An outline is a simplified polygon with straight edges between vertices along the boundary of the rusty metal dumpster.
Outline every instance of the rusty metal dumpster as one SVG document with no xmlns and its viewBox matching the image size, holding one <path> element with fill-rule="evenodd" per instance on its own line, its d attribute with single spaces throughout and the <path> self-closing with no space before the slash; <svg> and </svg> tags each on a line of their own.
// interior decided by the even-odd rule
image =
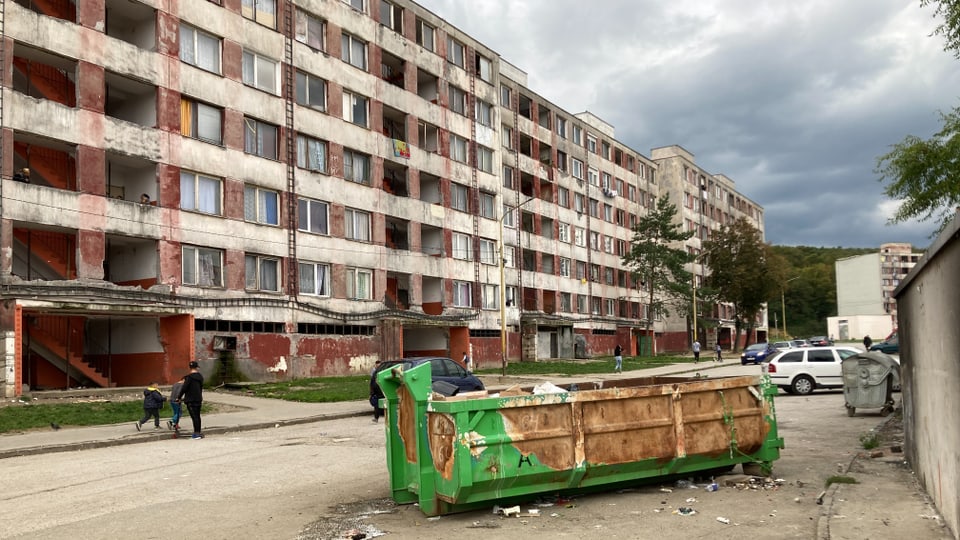
<svg viewBox="0 0 960 540">
<path fill-rule="evenodd" d="M 778 391 L 766 377 L 749 376 L 708 379 L 654 377 L 581 384 L 575 391 L 565 387 L 553 394 L 485 395 L 443 397 L 431 393 L 430 366 L 421 366 L 405 371 L 399 366 L 380 373 L 377 379 L 386 397 L 386 448 L 393 499 L 399 503 L 418 503 L 422 512 L 430 517 L 532 498 L 541 493 L 571 494 L 614 489 L 628 483 L 676 475 L 728 469 L 738 464 L 758 464 L 768 474 L 784 443 L 777 433 L 773 397 Z"/>
<path fill-rule="evenodd" d="M 877 351 L 861 352 L 842 361 L 842 370 L 845 405 L 848 416 L 854 416 L 857 408 L 879 408 L 882 416 L 886 416 L 894 410 L 893 389 L 900 386 L 900 366 L 896 359 L 884 353 Z"/>
</svg>

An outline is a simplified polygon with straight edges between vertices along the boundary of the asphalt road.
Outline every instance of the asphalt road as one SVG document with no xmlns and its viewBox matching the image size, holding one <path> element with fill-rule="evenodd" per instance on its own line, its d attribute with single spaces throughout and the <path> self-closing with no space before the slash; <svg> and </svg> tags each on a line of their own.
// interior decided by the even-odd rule
<svg viewBox="0 0 960 540">
<path fill-rule="evenodd" d="M 383 426 L 364 417 L 213 436 L 201 440 L 179 439 L 72 452 L 4 459 L 0 495 L 0 538 L 76 539 L 89 538 L 242 538 L 311 539 L 342 538 L 354 529 L 370 535 L 386 532 L 388 538 L 456 538 L 464 540 L 525 536 L 564 538 L 816 538 L 818 520 L 823 508 L 815 503 L 826 479 L 845 467 L 860 448 L 858 438 L 882 422 L 880 415 L 846 416 L 840 390 L 801 396 L 780 395 L 776 405 L 781 435 L 787 444 L 774 468 L 774 478 L 783 479 L 780 486 L 755 489 L 722 488 L 716 492 L 657 484 L 626 491 L 590 496 L 539 508 L 541 517 L 501 518 L 486 510 L 428 519 L 413 505 L 398 507 L 391 502 L 384 458 Z M 711 376 L 758 373 L 758 366 L 731 366 L 710 372 Z M 674 513 L 680 506 L 696 509 L 696 514 L 682 515 Z M 937 538 L 913 533 L 912 538 Z"/>
</svg>

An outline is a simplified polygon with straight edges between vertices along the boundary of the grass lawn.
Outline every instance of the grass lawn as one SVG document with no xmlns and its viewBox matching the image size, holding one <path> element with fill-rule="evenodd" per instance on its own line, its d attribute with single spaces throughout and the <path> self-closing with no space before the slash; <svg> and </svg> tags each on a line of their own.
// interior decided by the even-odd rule
<svg viewBox="0 0 960 540">
<path fill-rule="evenodd" d="M 41 428 L 50 429 L 50 424 L 55 423 L 62 427 L 75 426 L 108 425 L 127 422 L 134 423 L 143 416 L 142 400 L 128 400 L 123 401 L 74 402 L 70 403 L 28 403 L 0 407 L 0 433 L 29 430 Z M 167 403 L 160 412 L 161 426 L 172 416 L 172 408 Z M 205 403 L 201 413 L 211 412 L 211 407 Z M 185 406 L 183 412 L 184 417 L 189 418 Z"/>
<path fill-rule="evenodd" d="M 345 377 L 327 377 L 300 379 L 292 381 L 260 384 L 248 386 L 248 390 L 258 397 L 282 399 L 290 401 L 318 403 L 319 402 L 335 402 L 365 399 L 369 398 L 369 376 L 349 376 Z"/>
<path fill-rule="evenodd" d="M 564 376 L 574 376 L 613 372 L 615 364 L 613 357 L 599 357 L 591 360 L 565 361 L 516 362 L 508 364 L 505 375 L 527 375 L 554 374 Z M 623 357 L 623 371 L 637 370 L 681 363 L 693 363 L 692 357 L 661 356 L 657 357 Z M 500 367 L 486 368 L 474 371 L 479 375 L 499 375 L 502 371 Z"/>
</svg>

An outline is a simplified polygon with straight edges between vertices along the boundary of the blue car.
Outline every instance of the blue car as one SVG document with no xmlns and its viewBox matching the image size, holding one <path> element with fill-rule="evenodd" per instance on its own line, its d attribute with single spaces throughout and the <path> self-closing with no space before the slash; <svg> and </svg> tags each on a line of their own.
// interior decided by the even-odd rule
<svg viewBox="0 0 960 540">
<path fill-rule="evenodd" d="M 766 342 L 752 344 L 746 348 L 741 355 L 741 365 L 745 365 L 749 363 L 759 364 L 765 361 L 779 350 Z"/>
</svg>

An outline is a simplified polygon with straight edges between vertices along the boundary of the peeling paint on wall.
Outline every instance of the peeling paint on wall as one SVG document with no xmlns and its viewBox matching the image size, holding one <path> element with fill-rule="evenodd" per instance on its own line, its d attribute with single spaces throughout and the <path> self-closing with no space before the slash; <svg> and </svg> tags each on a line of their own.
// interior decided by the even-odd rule
<svg viewBox="0 0 960 540">
<path fill-rule="evenodd" d="M 286 360 L 284 356 L 280 356 L 278 362 L 274 366 L 266 368 L 268 372 L 276 373 L 281 372 L 286 373 L 287 369 L 287 365 Z"/>
<path fill-rule="evenodd" d="M 362 373 L 366 373 L 373 369 L 379 359 L 379 355 L 363 355 L 361 356 L 354 356 L 349 358 L 349 364 L 351 371 L 358 371 Z"/>
</svg>

